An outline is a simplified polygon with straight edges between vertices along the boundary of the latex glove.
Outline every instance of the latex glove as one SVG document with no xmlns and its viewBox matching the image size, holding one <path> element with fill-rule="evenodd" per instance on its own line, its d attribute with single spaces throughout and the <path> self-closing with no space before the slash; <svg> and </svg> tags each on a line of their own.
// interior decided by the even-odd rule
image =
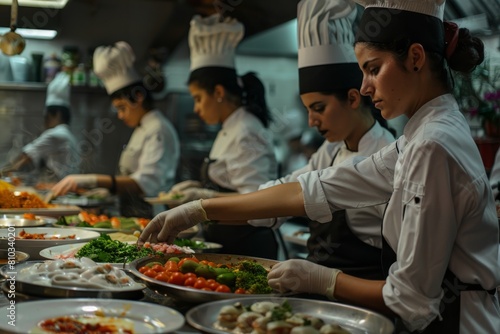
<svg viewBox="0 0 500 334">
<path fill-rule="evenodd" d="M 179 233 L 202 222 L 208 221 L 205 210 L 203 208 L 200 200 L 196 201 L 193 201 L 161 213 L 154 217 L 145 227 L 138 240 L 138 244 L 141 245 L 148 241 L 153 243 L 164 242 L 171 244 Z"/>
<path fill-rule="evenodd" d="M 181 192 L 189 188 L 202 188 L 202 184 L 198 181 L 192 180 L 185 180 L 187 181 L 183 181 L 174 185 L 170 190 L 171 193 L 176 193 Z"/>
<path fill-rule="evenodd" d="M 97 187 L 97 174 L 75 174 L 73 175 L 69 175 L 64 178 L 60 181 L 52 188 L 52 192 L 54 196 L 60 196 L 65 194 L 69 192 L 73 192 L 80 188 L 93 188 Z"/>
<path fill-rule="evenodd" d="M 216 195 L 216 191 L 204 188 L 189 188 L 182 191 L 174 193 L 170 191 L 171 196 L 176 196 L 172 198 L 166 200 L 163 202 L 171 207 L 175 207 L 191 201 L 202 199 L 212 198 Z"/>
<path fill-rule="evenodd" d="M 341 271 L 337 269 L 325 267 L 306 260 L 293 259 L 275 264 L 267 276 L 269 285 L 274 289 L 283 293 L 288 291 L 318 294 L 326 296 L 331 300 L 335 300 L 334 293 L 336 278 Z"/>
</svg>

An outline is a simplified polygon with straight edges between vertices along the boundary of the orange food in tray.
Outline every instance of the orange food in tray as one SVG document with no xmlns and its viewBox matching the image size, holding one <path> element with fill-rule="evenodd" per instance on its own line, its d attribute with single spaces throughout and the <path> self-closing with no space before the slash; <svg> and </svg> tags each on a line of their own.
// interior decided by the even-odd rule
<svg viewBox="0 0 500 334">
<path fill-rule="evenodd" d="M 9 190 L 0 190 L 0 209 L 25 208 L 47 208 L 51 206 L 46 203 L 39 197 L 35 194 L 23 191 L 18 192 L 18 191 L 13 192 Z"/>
</svg>

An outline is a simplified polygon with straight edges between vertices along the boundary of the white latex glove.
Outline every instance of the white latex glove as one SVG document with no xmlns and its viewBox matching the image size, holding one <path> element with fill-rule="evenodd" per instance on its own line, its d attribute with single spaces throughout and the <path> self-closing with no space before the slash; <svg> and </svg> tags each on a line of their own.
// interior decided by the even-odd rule
<svg viewBox="0 0 500 334">
<path fill-rule="evenodd" d="M 182 231 L 183 231 L 202 222 L 208 221 L 205 210 L 203 208 L 200 200 L 196 201 L 193 201 L 161 213 L 156 216 L 148 223 L 138 239 L 138 244 L 141 245 L 148 240 L 150 243 L 164 242 L 172 244 L 177 235 Z"/>
<path fill-rule="evenodd" d="M 52 190 L 54 196 L 58 196 L 63 195 L 69 192 L 73 192 L 80 188 L 93 188 L 97 187 L 97 174 L 75 174 L 73 175 L 69 175 L 64 178 L 55 185 Z"/>
<path fill-rule="evenodd" d="M 166 198 L 163 202 L 168 205 L 172 208 L 195 200 L 213 198 L 217 192 L 212 190 L 204 188 L 189 188 L 175 193 L 171 192 L 168 194 L 171 196 L 175 196 L 175 198 Z"/>
<path fill-rule="evenodd" d="M 183 181 L 174 185 L 170 190 L 171 193 L 176 193 L 181 192 L 189 188 L 200 188 L 203 186 L 202 185 L 199 181 L 191 180 L 185 180 L 187 181 Z"/>
<path fill-rule="evenodd" d="M 326 296 L 331 300 L 335 300 L 334 295 L 335 284 L 337 275 L 343 271 L 319 265 L 306 260 L 293 259 L 275 264 L 267 276 L 269 285 L 274 289 L 283 293 L 288 291 L 318 294 Z"/>
</svg>

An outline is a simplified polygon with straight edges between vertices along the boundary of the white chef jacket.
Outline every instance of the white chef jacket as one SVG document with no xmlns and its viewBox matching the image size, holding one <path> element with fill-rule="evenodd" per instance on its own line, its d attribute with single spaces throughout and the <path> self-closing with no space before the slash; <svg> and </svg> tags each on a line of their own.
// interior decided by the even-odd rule
<svg viewBox="0 0 500 334">
<path fill-rule="evenodd" d="M 261 121 L 253 114 L 240 107 L 231 114 L 223 123 L 221 129 L 218 133 L 209 155 L 210 159 L 215 161 L 209 165 L 208 173 L 211 181 L 216 183 L 220 186 L 241 193 L 246 193 L 256 191 L 259 185 L 269 180 L 277 177 L 277 166 L 272 143 L 272 135 L 263 125 Z"/>
<path fill-rule="evenodd" d="M 46 130 L 37 138 L 22 149 L 23 153 L 29 156 L 36 166 L 40 166 L 42 160 L 44 160 L 47 168 L 51 170 L 59 180 L 68 175 L 79 173 L 79 168 L 81 160 L 77 141 L 67 124 L 60 124 L 52 128 Z"/>
<path fill-rule="evenodd" d="M 350 159 L 355 156 L 368 156 L 376 152 L 395 140 L 391 133 L 376 122 L 363 136 L 359 141 L 357 153 L 348 149 L 344 142 L 331 142 L 325 141 L 317 151 L 311 157 L 307 165 L 280 179 L 270 181 L 260 186 L 259 190 L 283 183 L 296 182 L 299 175 L 310 171 L 322 169 L 332 166 L 332 159 L 334 167 L 345 160 Z M 382 248 L 381 229 L 382 219 L 386 205 L 384 204 L 377 206 L 369 207 L 361 209 L 350 209 L 346 210 L 346 219 L 349 226 L 352 231 L 359 239 L 372 246 Z M 250 223 L 256 226 L 261 226 L 268 220 L 251 220 Z M 273 224 L 273 228 L 279 227 L 288 218 L 278 218 L 278 222 Z M 274 219 L 270 220 L 274 223 Z"/>
<path fill-rule="evenodd" d="M 495 159 L 494 162 L 490 175 L 490 184 L 493 188 L 494 184 L 496 187 L 493 191 L 494 199 L 498 196 L 500 189 L 497 188 L 500 184 L 500 149 L 498 149 L 496 153 Z"/>
<path fill-rule="evenodd" d="M 389 275 L 383 288 L 383 297 L 386 305 L 401 317 L 410 330 L 424 329 L 439 313 L 439 304 L 443 294 L 441 286 L 447 266 L 463 283 L 478 284 L 487 289 L 492 289 L 500 285 L 500 265 L 499 228 L 492 194 L 477 147 L 471 136 L 469 127 L 455 100 L 449 93 L 433 99 L 420 108 L 405 126 L 404 133 L 399 139 L 368 158 L 357 157 L 334 168 L 306 173 L 298 177 L 303 190 L 306 211 L 309 218 L 319 221 L 330 221 L 334 210 L 372 205 L 388 202 L 383 224 L 383 235 L 397 255 L 397 261 L 390 267 Z M 467 291 L 461 293 L 461 314 L 460 323 L 461 333 L 498 333 L 500 326 L 500 307 L 498 293 L 492 296 L 485 291 Z"/>
<path fill-rule="evenodd" d="M 151 110 L 144 115 L 141 120 L 139 126 L 135 128 L 130 139 L 120 157 L 119 166 L 120 175 L 127 175 L 136 181 L 146 196 L 156 196 L 160 190 L 168 189 L 174 184 L 177 166 L 180 154 L 180 145 L 177 133 L 172 124 L 163 116 L 159 110 Z"/>
</svg>

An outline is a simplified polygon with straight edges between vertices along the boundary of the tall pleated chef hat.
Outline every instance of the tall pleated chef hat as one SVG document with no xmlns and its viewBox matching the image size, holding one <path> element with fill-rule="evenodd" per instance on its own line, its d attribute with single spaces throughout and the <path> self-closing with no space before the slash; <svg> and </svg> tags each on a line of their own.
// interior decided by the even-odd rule
<svg viewBox="0 0 500 334">
<path fill-rule="evenodd" d="M 201 68 L 212 67 L 235 68 L 235 51 L 244 34 L 244 26 L 235 19 L 227 17 L 221 21 L 221 14 L 215 14 L 205 18 L 198 15 L 194 16 L 190 23 L 189 37 L 190 57 L 191 62 L 190 67 L 191 72 Z"/>
<path fill-rule="evenodd" d="M 355 3 L 347 0 L 301 0 L 298 5 L 297 21 L 298 29 L 298 48 L 299 88 L 300 94 L 312 92 L 327 91 L 339 89 L 360 88 L 362 81 L 362 74 L 357 63 L 353 46 L 354 40 L 353 25 L 357 12 Z"/>
<path fill-rule="evenodd" d="M 56 75 L 48 85 L 47 88 L 45 106 L 61 106 L 70 107 L 70 75 L 65 72 L 60 72 L 56 74 Z"/>
<path fill-rule="evenodd" d="M 126 87 L 134 83 L 141 81 L 141 78 L 134 68 L 135 56 L 133 49 L 127 42 L 120 41 L 110 46 L 101 46 L 95 49 L 93 57 L 93 69 L 96 75 L 100 78 L 104 85 L 108 94 L 110 95 L 118 90 Z"/>
<path fill-rule="evenodd" d="M 404 41 L 423 44 L 424 50 L 444 54 L 445 48 L 445 25 L 443 25 L 443 19 L 445 4 L 446 0 L 354 0 L 358 3 L 365 7 L 356 36 L 356 42 L 393 43 L 398 43 Z M 456 32 L 455 43 L 458 35 L 458 29 L 453 29 L 451 39 Z M 447 33 L 447 42 L 448 44 L 448 30 Z M 447 31 L 450 27 L 446 26 Z"/>
</svg>

